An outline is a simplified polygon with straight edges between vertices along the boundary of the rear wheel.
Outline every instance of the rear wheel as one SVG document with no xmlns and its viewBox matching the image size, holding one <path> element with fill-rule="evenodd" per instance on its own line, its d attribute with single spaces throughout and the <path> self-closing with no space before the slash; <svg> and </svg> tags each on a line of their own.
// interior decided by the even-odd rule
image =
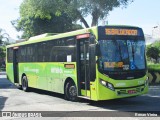
<svg viewBox="0 0 160 120">
<path fill-rule="evenodd" d="M 28 81 L 26 76 L 23 76 L 22 79 L 22 90 L 26 92 L 28 91 Z"/>
<path fill-rule="evenodd" d="M 66 83 L 65 88 L 65 97 L 67 100 L 74 101 L 78 101 L 77 93 L 77 89 L 75 84 L 71 81 L 70 81 Z"/>
</svg>

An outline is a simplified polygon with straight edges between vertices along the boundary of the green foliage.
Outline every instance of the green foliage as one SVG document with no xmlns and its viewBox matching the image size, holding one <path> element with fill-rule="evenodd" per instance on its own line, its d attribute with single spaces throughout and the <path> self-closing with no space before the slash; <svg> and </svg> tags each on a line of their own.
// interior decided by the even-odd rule
<svg viewBox="0 0 160 120">
<path fill-rule="evenodd" d="M 83 22 L 86 27 L 90 27 L 84 18 L 89 15 L 93 16 L 92 17 L 92 22 L 91 26 L 97 25 L 99 19 L 103 19 L 105 17 L 109 14 L 109 11 L 111 11 L 116 7 L 121 7 L 119 6 L 125 7 L 130 3 L 134 1 L 132 0 L 24 0 L 20 8 L 20 11 L 21 17 L 25 17 L 29 16 L 31 17 L 44 19 L 47 18 L 47 19 L 51 19 L 53 14 L 57 16 L 59 16 L 63 13 L 66 13 L 73 21 L 80 20 Z"/>
<path fill-rule="evenodd" d="M 155 59 L 157 63 L 159 61 L 157 61 L 159 57 L 160 59 L 160 41 L 156 41 L 150 45 L 147 46 L 147 50 L 146 54 L 149 59 L 153 58 L 154 59 Z"/>
<path fill-rule="evenodd" d="M 6 50 L 6 45 L 9 44 L 9 35 L 5 32 L 6 31 L 0 28 L 0 71 L 3 69 L 5 69 L 4 63 L 5 64 Z"/>
<path fill-rule="evenodd" d="M 9 42 L 9 36 L 4 30 L 0 28 L 0 46 L 7 45 Z"/>
<path fill-rule="evenodd" d="M 0 47 L 2 45 L 3 41 L 2 41 L 4 37 L 3 36 L 2 30 L 3 31 L 0 27 Z"/>
<path fill-rule="evenodd" d="M 5 46 L 0 46 L 0 59 L 3 60 L 1 59 L 5 58 L 6 51 Z"/>
<path fill-rule="evenodd" d="M 160 72 L 160 64 L 150 64 L 146 67 L 148 67 L 148 71 L 151 72 Z"/>
<path fill-rule="evenodd" d="M 24 38 L 28 39 L 29 37 L 45 33 L 60 33 L 68 31 L 74 30 L 76 25 L 72 24 L 72 20 L 66 15 L 68 14 L 63 14 L 59 16 L 52 15 L 52 18 L 50 19 L 45 18 L 43 19 L 37 17 L 37 18 L 30 17 L 26 18 L 21 18 L 20 20 L 12 21 L 12 23 L 18 31 L 24 31 L 24 33 L 22 37 L 23 38 Z M 83 27 L 79 26 L 75 29 L 79 29 Z"/>
<path fill-rule="evenodd" d="M 89 15 L 93 16 L 92 17 L 92 22 L 91 26 L 94 26 L 98 24 L 98 20 L 104 18 L 108 15 L 109 11 L 113 10 L 113 8 L 121 6 L 125 7 L 130 3 L 134 1 L 132 0 L 24 0 L 20 7 L 20 19 L 13 21 L 12 22 L 12 23 L 18 31 L 24 31 L 22 38 L 26 38 L 46 32 L 64 32 L 82 28 L 80 25 L 72 24 L 74 23 L 78 20 L 80 20 L 85 26 L 86 27 L 90 27 L 84 18 Z"/>
<path fill-rule="evenodd" d="M 149 47 L 148 46 L 147 51 L 146 53 L 147 57 L 152 58 L 156 60 L 159 58 L 160 50 L 156 47 Z"/>
<path fill-rule="evenodd" d="M 153 42 L 151 46 L 158 48 L 160 51 L 160 40 L 156 41 L 154 43 Z"/>
<path fill-rule="evenodd" d="M 0 46 L 0 68 L 4 68 L 5 67 L 4 64 L 5 59 L 6 55 L 6 51 L 5 46 Z"/>
<path fill-rule="evenodd" d="M 56 7 L 53 7 L 51 3 L 57 4 L 57 2 L 50 0 L 45 1 L 41 0 L 34 0 L 36 1 L 30 0 L 24 0 L 20 7 L 20 19 L 15 20 L 11 22 L 14 27 L 15 27 L 17 31 L 23 31 L 23 34 L 21 38 L 28 39 L 29 37 L 45 33 L 61 33 L 74 30 L 77 29 L 81 29 L 83 28 L 79 25 L 73 24 L 73 21 L 71 17 L 67 14 L 63 12 L 63 13 L 61 12 L 57 9 L 54 13 L 46 10 L 56 8 L 57 5 L 54 6 Z M 44 7 L 45 7 L 45 9 L 41 9 Z M 41 5 L 44 4 L 44 6 Z"/>
</svg>

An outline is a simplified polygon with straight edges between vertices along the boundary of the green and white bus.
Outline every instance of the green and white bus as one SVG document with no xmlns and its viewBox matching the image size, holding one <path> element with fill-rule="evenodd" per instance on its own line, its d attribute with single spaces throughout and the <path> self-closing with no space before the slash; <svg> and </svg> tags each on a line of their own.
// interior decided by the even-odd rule
<svg viewBox="0 0 160 120">
<path fill-rule="evenodd" d="M 109 25 L 105 26 L 98 26 L 80 30 L 59 34 L 54 34 L 48 33 L 33 37 L 26 41 L 14 44 L 7 46 L 6 68 L 7 78 L 12 82 L 19 86 L 21 86 L 24 91 L 27 91 L 30 87 L 64 94 L 65 98 L 72 101 L 76 101 L 78 97 L 79 98 L 84 98 L 96 101 L 101 100 L 105 100 L 121 98 L 130 97 L 136 96 L 144 94 L 148 92 L 148 81 L 146 65 L 145 48 L 145 41 L 143 32 L 141 28 L 132 26 L 116 26 Z"/>
</svg>

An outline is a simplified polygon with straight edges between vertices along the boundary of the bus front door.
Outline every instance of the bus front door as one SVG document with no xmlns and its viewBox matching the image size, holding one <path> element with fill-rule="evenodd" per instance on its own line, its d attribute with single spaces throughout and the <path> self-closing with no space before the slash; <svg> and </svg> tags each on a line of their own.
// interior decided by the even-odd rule
<svg viewBox="0 0 160 120">
<path fill-rule="evenodd" d="M 18 74 L 18 48 L 13 48 L 13 67 L 14 79 L 14 83 L 19 83 L 18 77 L 19 79 Z"/>
<path fill-rule="evenodd" d="M 82 40 L 78 40 L 78 46 L 80 46 L 76 48 L 78 48 L 78 58 L 77 56 L 78 60 L 78 89 L 79 87 L 78 91 L 78 95 L 81 96 L 90 97 L 90 79 L 89 64 L 89 39 L 80 39 Z"/>
</svg>

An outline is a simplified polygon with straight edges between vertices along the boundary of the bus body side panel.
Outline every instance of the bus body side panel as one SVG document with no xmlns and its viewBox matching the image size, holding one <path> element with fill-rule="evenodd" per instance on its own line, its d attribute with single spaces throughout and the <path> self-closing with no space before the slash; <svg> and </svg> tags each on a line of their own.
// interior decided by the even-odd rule
<svg viewBox="0 0 160 120">
<path fill-rule="evenodd" d="M 19 63 L 19 81 L 21 84 L 21 78 L 24 73 L 27 77 L 28 81 L 28 86 L 30 87 L 37 88 L 37 74 L 39 71 L 40 70 L 36 69 L 36 64 L 34 63 Z"/>
<path fill-rule="evenodd" d="M 91 97 L 91 101 L 92 100 L 98 101 L 98 78 L 99 80 L 98 76 L 98 72 L 99 74 L 97 67 L 97 63 L 96 65 L 96 77 L 95 81 L 91 81 L 90 84 Z M 96 57 L 96 59 L 97 59 L 97 58 Z"/>
<path fill-rule="evenodd" d="M 47 63 L 46 66 L 45 71 L 42 72 L 46 72 L 46 78 L 47 78 L 46 82 L 48 87 L 47 87 L 49 91 L 52 91 L 60 93 L 62 92 L 62 88 L 57 86 L 63 85 L 62 84 L 62 82 L 60 78 L 60 74 L 62 71 L 59 66 L 59 65 L 58 61 L 57 63 Z"/>
<path fill-rule="evenodd" d="M 76 80 L 76 68 L 72 69 L 73 68 L 65 68 L 65 65 L 72 65 L 76 66 L 76 63 L 70 62 L 72 63 L 62 62 L 57 63 L 59 62 L 55 63 L 46 63 L 46 66 L 44 71 L 41 71 L 45 73 L 46 73 L 46 77 L 45 80 L 43 79 L 40 80 L 43 81 L 41 80 L 45 81 L 40 83 L 45 83 L 40 85 L 44 87 L 42 88 L 41 86 L 41 89 L 45 89 L 47 88 L 47 90 L 59 93 L 62 93 L 63 95 L 64 91 L 64 86 L 65 80 L 68 78 L 72 78 L 70 79 L 74 80 L 75 84 L 77 83 Z M 47 87 L 44 86 L 46 86 L 46 85 L 47 83 Z M 39 83 L 39 80 L 38 81 Z"/>
<path fill-rule="evenodd" d="M 19 70 L 20 68 L 19 77 L 20 79 L 24 73 L 27 76 L 28 82 L 29 87 L 36 88 L 40 89 L 45 90 L 51 91 L 59 93 L 64 93 L 64 84 L 66 79 L 69 78 L 71 78 L 75 83 L 77 87 L 76 67 L 76 63 L 70 62 L 71 63 L 65 62 L 67 63 L 63 62 L 65 63 L 19 63 Z M 65 65 L 69 65 L 67 69 L 67 66 L 65 69 Z M 74 68 L 70 68 L 71 65 L 75 67 Z M 21 85 L 21 81 L 19 78 L 19 80 Z M 13 77 L 12 75 L 12 79 L 13 81 Z M 12 72 L 11 75 L 13 74 Z"/>
<path fill-rule="evenodd" d="M 47 87 L 49 91 L 55 91 L 55 81 L 57 78 L 57 73 L 53 71 L 56 70 L 58 68 L 58 64 L 56 63 L 47 63 L 46 66 L 44 73 L 46 70 L 46 77 Z"/>
<path fill-rule="evenodd" d="M 13 83 L 14 83 L 14 79 L 13 68 L 13 63 L 7 63 L 6 66 L 6 71 L 8 79 Z"/>
<path fill-rule="evenodd" d="M 50 64 L 48 63 L 42 62 L 44 63 L 36 63 L 36 70 L 38 71 L 37 74 L 37 88 L 45 90 L 48 90 L 48 83 L 47 76 L 46 76 L 48 71 L 46 70 L 47 66 L 47 64 Z"/>
</svg>

